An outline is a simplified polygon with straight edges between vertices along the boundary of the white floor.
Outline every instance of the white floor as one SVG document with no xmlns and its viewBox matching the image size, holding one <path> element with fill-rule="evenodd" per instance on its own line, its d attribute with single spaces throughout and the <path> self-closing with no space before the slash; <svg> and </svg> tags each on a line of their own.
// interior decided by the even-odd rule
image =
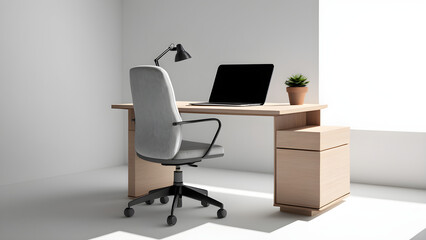
<svg viewBox="0 0 426 240">
<path fill-rule="evenodd" d="M 117 167 L 5 186 L 0 186 L 0 239 L 89 239 L 94 238 L 98 240 L 121 239 L 165 239 L 169 240 L 188 239 L 372 239 L 426 239 L 426 190 L 419 190 L 355 184 L 351 184 L 351 196 L 342 204 L 316 217 L 307 217 L 279 212 L 279 208 L 273 207 L 273 175 L 203 168 L 184 167 L 184 180 L 186 184 L 209 189 L 209 195 L 223 202 L 229 214 L 225 219 L 216 219 L 217 207 L 202 208 L 196 200 L 184 199 L 183 207 L 176 210 L 178 221 L 174 227 L 166 226 L 166 219 L 169 214 L 171 201 L 166 205 L 162 205 L 157 201 L 152 206 L 145 205 L 135 206 L 135 215 L 131 218 L 125 218 L 122 213 L 127 204 L 127 166 Z"/>
</svg>

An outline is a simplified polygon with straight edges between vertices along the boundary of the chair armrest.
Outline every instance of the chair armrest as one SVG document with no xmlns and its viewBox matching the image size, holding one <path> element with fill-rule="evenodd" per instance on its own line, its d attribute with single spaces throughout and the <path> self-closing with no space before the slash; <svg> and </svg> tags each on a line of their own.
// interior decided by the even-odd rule
<svg viewBox="0 0 426 240">
<path fill-rule="evenodd" d="M 205 153 L 202 157 L 203 159 L 206 155 L 207 156 L 215 142 L 218 135 L 220 131 L 221 127 L 221 122 L 219 119 L 215 118 L 206 118 L 206 119 L 188 120 L 189 121 L 174 122 L 173 125 L 174 126 L 189 124 L 203 122 L 211 121 L 215 121 L 218 123 L 218 127 L 212 141 L 211 141 L 210 145 Z"/>
</svg>

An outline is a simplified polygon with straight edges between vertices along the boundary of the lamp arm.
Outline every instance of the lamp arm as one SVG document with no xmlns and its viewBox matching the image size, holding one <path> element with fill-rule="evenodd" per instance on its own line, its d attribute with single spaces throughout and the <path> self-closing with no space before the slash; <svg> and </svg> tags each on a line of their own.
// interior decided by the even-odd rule
<svg viewBox="0 0 426 240">
<path fill-rule="evenodd" d="M 164 56 L 167 52 L 171 51 L 175 51 L 176 49 L 175 45 L 172 43 L 169 47 L 158 56 L 154 61 L 156 66 L 159 66 L 159 59 Z"/>
</svg>

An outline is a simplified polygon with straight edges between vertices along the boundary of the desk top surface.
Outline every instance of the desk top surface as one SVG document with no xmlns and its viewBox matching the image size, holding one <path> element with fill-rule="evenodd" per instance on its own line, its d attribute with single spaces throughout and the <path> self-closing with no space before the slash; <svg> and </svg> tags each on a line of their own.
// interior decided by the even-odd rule
<svg viewBox="0 0 426 240">
<path fill-rule="evenodd" d="M 287 103 L 266 103 L 261 106 L 248 106 L 240 107 L 218 106 L 193 106 L 188 104 L 195 101 L 176 101 L 180 113 L 191 113 L 214 114 L 243 115 L 268 116 L 275 116 L 287 114 L 304 112 L 320 110 L 326 108 L 328 105 L 314 104 L 290 105 Z M 133 109 L 133 103 L 126 103 L 124 104 L 113 104 L 111 107 L 114 109 Z"/>
</svg>

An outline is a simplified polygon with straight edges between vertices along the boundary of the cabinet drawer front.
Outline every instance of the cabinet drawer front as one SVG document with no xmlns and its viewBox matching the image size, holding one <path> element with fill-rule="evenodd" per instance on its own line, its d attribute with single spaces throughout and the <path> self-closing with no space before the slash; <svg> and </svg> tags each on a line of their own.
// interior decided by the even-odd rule
<svg viewBox="0 0 426 240">
<path fill-rule="evenodd" d="M 350 131 L 349 127 L 327 126 L 304 126 L 302 127 L 277 131 L 277 147 L 280 148 L 298 149 L 305 150 L 312 150 L 321 151 L 346 144 L 348 144 L 350 140 Z"/>
<path fill-rule="evenodd" d="M 350 191 L 350 163 L 349 144 L 323 151 L 311 151 L 287 149 L 277 149 L 276 172 L 275 171 L 276 183 L 276 200 L 278 204 L 283 204 L 314 208 L 319 208 L 349 193 Z"/>
<path fill-rule="evenodd" d="M 320 188 L 320 152 L 283 149 L 277 149 L 276 176 L 276 200 L 278 204 L 283 204 L 308 207 L 315 208 L 319 208 Z"/>
<path fill-rule="evenodd" d="M 321 187 L 320 194 L 320 202 L 322 206 L 340 197 L 349 193 L 350 191 L 350 145 L 345 145 L 340 147 L 321 152 L 320 186 Z"/>
</svg>

